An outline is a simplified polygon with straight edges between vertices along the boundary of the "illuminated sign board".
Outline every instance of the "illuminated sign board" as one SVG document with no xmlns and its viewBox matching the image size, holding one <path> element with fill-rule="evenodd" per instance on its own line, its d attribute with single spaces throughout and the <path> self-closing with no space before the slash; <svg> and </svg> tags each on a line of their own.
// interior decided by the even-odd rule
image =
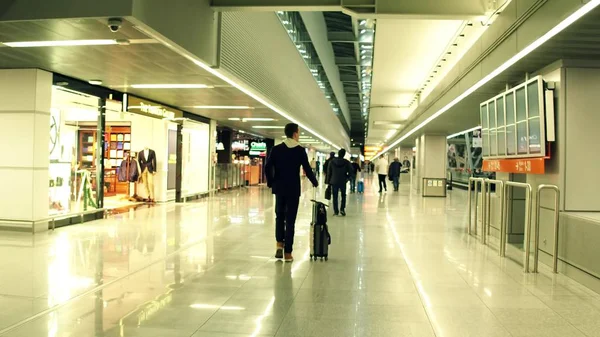
<svg viewBox="0 0 600 337">
<path fill-rule="evenodd" d="M 143 115 L 150 117 L 164 119 L 162 118 L 169 119 L 179 118 L 183 117 L 183 112 L 179 110 L 164 106 L 155 102 L 150 101 L 146 100 L 133 96 L 127 96 L 127 105 L 125 111 Z"/>
<path fill-rule="evenodd" d="M 237 140 L 239 141 L 234 141 L 232 144 L 232 151 L 248 151 L 249 149 L 248 141 L 246 140 Z"/>
<path fill-rule="evenodd" d="M 251 145 L 250 150 L 253 151 L 265 151 L 267 150 L 267 146 L 266 143 L 262 142 L 252 142 Z"/>
</svg>

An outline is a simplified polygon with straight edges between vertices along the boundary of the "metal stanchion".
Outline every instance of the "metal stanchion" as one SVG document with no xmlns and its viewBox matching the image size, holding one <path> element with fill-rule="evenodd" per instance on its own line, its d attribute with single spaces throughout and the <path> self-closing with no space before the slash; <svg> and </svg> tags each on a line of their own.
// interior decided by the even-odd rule
<svg viewBox="0 0 600 337">
<path fill-rule="evenodd" d="M 539 239 L 540 225 L 541 203 L 541 192 L 544 190 L 550 190 L 554 191 L 554 236 L 553 259 L 553 272 L 557 274 L 558 260 L 558 247 L 559 225 L 560 203 L 560 189 L 554 185 L 539 185 L 536 195 L 537 199 L 535 231 L 534 244 L 534 261 L 533 272 L 538 273 L 539 255 Z"/>
<path fill-rule="evenodd" d="M 478 183 L 484 184 L 484 180 L 481 178 L 477 178 L 472 177 L 469 178 L 468 195 L 468 213 L 469 211 L 468 218 L 469 216 L 468 223 L 468 234 L 471 235 L 472 233 L 472 189 L 471 185 L 473 184 L 475 191 L 475 219 L 474 234 L 477 235 L 477 229 L 478 211 L 477 211 L 479 200 L 478 202 L 479 185 Z"/>
<path fill-rule="evenodd" d="M 496 185 L 496 192 L 500 191 L 500 235 L 502 235 L 503 226 L 504 222 L 504 209 L 505 205 L 504 198 L 504 182 L 499 180 L 485 179 L 485 183 L 487 187 L 487 193 L 486 200 L 487 198 L 486 204 L 488 205 L 487 214 L 487 235 L 490 235 L 491 227 L 491 185 Z M 500 246 L 502 246 L 502 240 L 500 237 Z M 499 254 L 501 254 L 501 247 L 499 249 Z"/>
<path fill-rule="evenodd" d="M 504 189 L 504 202 L 506 207 L 508 205 L 508 193 L 511 187 L 523 188 L 526 192 L 525 205 L 525 222 L 524 245 L 524 272 L 529 273 L 530 250 L 531 222 L 532 188 L 530 184 L 514 182 L 506 182 Z M 501 248 L 502 251 L 501 256 L 505 257 L 506 247 L 506 234 L 508 218 L 508 207 L 505 208 L 504 221 L 504 233 L 502 233 Z"/>
</svg>

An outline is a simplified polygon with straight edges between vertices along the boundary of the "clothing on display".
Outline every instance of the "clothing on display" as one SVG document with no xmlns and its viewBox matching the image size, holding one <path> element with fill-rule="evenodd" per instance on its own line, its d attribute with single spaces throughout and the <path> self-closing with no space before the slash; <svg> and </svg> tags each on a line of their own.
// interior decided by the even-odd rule
<svg viewBox="0 0 600 337">
<path fill-rule="evenodd" d="M 137 160 L 128 155 L 127 155 L 125 160 L 122 161 L 119 168 L 118 178 L 119 182 L 137 182 L 139 179 L 139 169 Z"/>
<path fill-rule="evenodd" d="M 157 167 L 156 156 L 155 151 L 146 147 L 144 150 L 139 152 L 138 159 L 139 164 L 142 175 L 142 183 L 145 187 L 147 192 L 149 201 L 154 201 L 154 175 L 157 171 Z"/>
<path fill-rule="evenodd" d="M 150 173 L 154 173 L 157 171 L 157 167 L 156 156 L 155 151 L 146 147 L 144 150 L 139 152 L 138 159 L 141 171 L 144 172 L 147 168 Z"/>
</svg>

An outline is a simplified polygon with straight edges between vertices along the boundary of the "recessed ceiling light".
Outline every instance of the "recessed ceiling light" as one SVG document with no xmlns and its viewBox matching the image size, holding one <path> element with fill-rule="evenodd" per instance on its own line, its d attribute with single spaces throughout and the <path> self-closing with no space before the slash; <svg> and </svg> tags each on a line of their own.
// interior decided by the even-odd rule
<svg viewBox="0 0 600 337">
<path fill-rule="evenodd" d="M 118 41 L 111 39 L 98 39 L 94 40 L 69 40 L 47 41 L 33 41 L 11 42 L 7 42 L 1 43 L 9 47 L 17 48 L 38 47 L 53 47 L 76 46 L 83 46 L 106 45 L 116 45 Z"/>
<path fill-rule="evenodd" d="M 103 83 L 103 81 L 101 80 L 90 80 L 88 83 L 92 85 L 102 85 Z"/>
<path fill-rule="evenodd" d="M 133 88 L 138 89 L 206 89 L 213 88 L 215 87 L 203 84 L 135 84 L 130 86 Z"/>
<path fill-rule="evenodd" d="M 243 123 L 244 122 L 251 121 L 274 121 L 274 119 L 272 118 L 242 118 Z"/>
<path fill-rule="evenodd" d="M 258 129 L 282 129 L 285 127 L 283 126 L 253 126 L 253 128 Z"/>
<path fill-rule="evenodd" d="M 251 110 L 255 109 L 254 107 L 246 106 L 191 106 L 187 108 L 202 109 L 219 109 L 242 110 L 246 110 L 250 109 Z"/>
</svg>

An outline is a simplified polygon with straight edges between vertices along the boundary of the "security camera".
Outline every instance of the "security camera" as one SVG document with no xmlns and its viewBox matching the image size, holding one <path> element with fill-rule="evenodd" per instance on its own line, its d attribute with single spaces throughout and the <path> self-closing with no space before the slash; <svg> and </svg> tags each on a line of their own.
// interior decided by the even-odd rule
<svg viewBox="0 0 600 337">
<path fill-rule="evenodd" d="M 111 31 L 111 32 L 115 33 L 119 31 L 119 30 L 122 26 L 122 19 L 118 18 L 112 18 L 108 20 L 108 26 Z"/>
</svg>

